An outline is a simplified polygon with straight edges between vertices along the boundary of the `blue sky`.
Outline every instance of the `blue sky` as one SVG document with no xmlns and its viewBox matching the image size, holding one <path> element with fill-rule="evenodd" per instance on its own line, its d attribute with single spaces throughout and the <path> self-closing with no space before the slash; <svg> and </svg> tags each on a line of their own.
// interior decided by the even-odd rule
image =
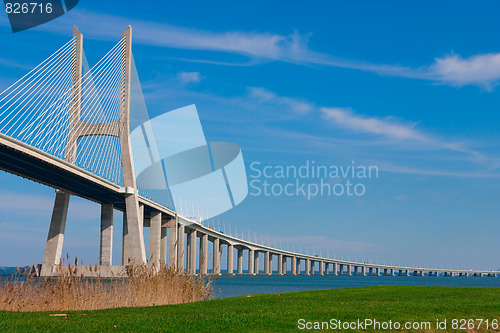
<svg viewBox="0 0 500 333">
<path fill-rule="evenodd" d="M 378 178 L 365 181 L 366 193 L 360 197 L 280 197 L 248 196 L 243 203 L 219 217 L 227 224 L 318 252 L 344 258 L 387 263 L 486 269 L 499 268 L 497 239 L 500 229 L 500 132 L 500 49 L 498 45 L 498 2 L 486 1 L 473 5 L 455 1 L 402 3 L 398 2 L 286 2 L 176 2 L 152 1 L 148 3 L 82 0 L 73 10 L 58 19 L 33 29 L 14 34 L 9 29 L 6 13 L 0 14 L 0 90 L 5 89 L 70 39 L 74 24 L 84 33 L 84 47 L 90 66 L 96 62 L 120 39 L 122 31 L 130 24 L 133 28 L 133 51 L 150 116 L 195 103 L 208 141 L 229 141 L 240 145 L 246 164 L 259 161 L 263 165 L 301 165 L 309 161 L 324 165 L 375 165 L 380 169 Z M 0 178 L 0 266 L 41 263 L 54 195 L 53 189 L 1 172 Z M 99 206 L 74 197 L 70 205 L 64 250 L 88 263 L 96 263 L 99 253 Z M 119 222 L 115 227 L 115 260 L 119 260 Z"/>
</svg>

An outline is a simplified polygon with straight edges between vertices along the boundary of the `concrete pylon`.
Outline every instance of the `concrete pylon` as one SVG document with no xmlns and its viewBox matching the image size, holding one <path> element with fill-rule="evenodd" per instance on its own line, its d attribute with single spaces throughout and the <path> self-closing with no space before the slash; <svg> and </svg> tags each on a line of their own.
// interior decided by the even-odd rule
<svg viewBox="0 0 500 333">
<path fill-rule="evenodd" d="M 324 263 L 325 262 L 321 261 L 319 263 L 319 275 L 324 275 Z"/>
<path fill-rule="evenodd" d="M 248 249 L 248 274 L 253 275 L 254 273 L 254 251 L 250 249 L 249 251 Z"/>
<path fill-rule="evenodd" d="M 70 117 L 67 143 L 65 151 L 65 160 L 70 163 L 74 163 L 76 157 L 77 139 L 75 126 L 80 121 L 81 97 L 82 63 L 83 47 L 83 36 L 75 26 L 73 29 L 73 39 L 71 81 L 70 104 Z M 67 214 L 70 194 L 62 191 L 56 191 L 56 195 L 44 255 L 40 274 L 43 276 L 48 276 L 54 273 L 55 266 L 61 262 L 61 258 Z"/>
<path fill-rule="evenodd" d="M 160 265 L 161 249 L 161 232 L 162 216 L 161 212 L 155 211 L 151 212 L 150 225 L 150 260 L 148 264 L 153 265 L 158 269 Z"/>
<path fill-rule="evenodd" d="M 125 212 L 127 219 L 128 242 L 124 247 L 124 251 L 125 262 L 131 261 L 137 264 L 142 264 L 146 262 L 146 257 L 143 234 L 141 231 L 143 222 L 140 217 L 140 212 L 138 198 L 138 194 L 134 169 L 130 135 L 130 90 L 132 51 L 131 47 L 132 41 L 132 29 L 130 26 L 122 33 L 122 66 L 120 88 L 120 108 L 119 131 L 124 186 L 132 191 L 126 191 L 125 200 L 126 209 Z"/>
<path fill-rule="evenodd" d="M 168 237 L 167 239 L 168 233 L 168 226 L 169 220 L 167 219 L 162 215 L 161 223 L 160 240 L 160 265 L 164 267 L 167 266 L 167 257 Z"/>
<path fill-rule="evenodd" d="M 112 265 L 112 259 L 113 237 L 113 204 L 101 204 L 101 217 L 100 240 L 100 265 Z"/>
<path fill-rule="evenodd" d="M 291 259 L 291 274 L 293 275 L 297 275 L 297 260 L 296 256 L 292 256 Z"/>
<path fill-rule="evenodd" d="M 333 265 L 333 273 L 331 273 L 335 276 L 339 275 L 338 274 L 338 264 L 336 263 L 331 264 Z"/>
<path fill-rule="evenodd" d="M 200 274 L 206 275 L 208 272 L 208 235 L 206 234 L 202 234 L 200 238 L 200 249 L 199 262 L 199 266 Z"/>
<path fill-rule="evenodd" d="M 229 244 L 227 247 L 228 250 L 227 255 L 227 274 L 233 275 L 234 273 L 234 258 L 233 260 L 234 250 L 233 245 Z"/>
<path fill-rule="evenodd" d="M 175 269 L 179 266 L 177 266 L 178 248 L 178 225 L 177 216 L 173 217 L 168 223 L 169 231 L 169 267 L 171 267 Z"/>
<path fill-rule="evenodd" d="M 270 273 L 269 269 L 270 261 L 270 253 L 269 251 L 265 251 L 264 258 L 264 274 L 269 275 Z"/>
<path fill-rule="evenodd" d="M 284 255 L 280 254 L 278 256 L 278 275 L 283 275 L 283 256 Z"/>
<path fill-rule="evenodd" d="M 237 273 L 239 274 L 243 274 L 243 249 L 239 247 L 237 249 Z"/>
<path fill-rule="evenodd" d="M 221 254 L 220 243 L 220 239 L 218 238 L 214 238 L 213 243 L 213 264 L 212 273 L 216 274 L 220 274 L 220 262 Z"/>
<path fill-rule="evenodd" d="M 260 252 L 256 251 L 254 253 L 254 274 L 259 274 L 259 253 Z"/>
<path fill-rule="evenodd" d="M 196 268 L 197 246 L 196 235 L 197 231 L 193 229 L 189 231 L 187 240 L 188 240 L 187 244 L 188 252 L 188 273 L 191 274 L 196 274 Z"/>
<path fill-rule="evenodd" d="M 177 247 L 177 269 L 182 270 L 184 269 L 184 258 L 185 252 L 184 245 L 185 229 L 184 225 L 179 224 L 178 226 Z"/>
</svg>

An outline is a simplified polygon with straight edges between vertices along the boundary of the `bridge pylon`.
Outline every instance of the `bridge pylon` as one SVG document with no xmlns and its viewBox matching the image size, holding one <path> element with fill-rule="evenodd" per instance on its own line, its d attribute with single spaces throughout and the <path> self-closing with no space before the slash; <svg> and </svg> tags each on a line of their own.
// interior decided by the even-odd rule
<svg viewBox="0 0 500 333">
<path fill-rule="evenodd" d="M 101 135 L 118 137 L 120 142 L 124 189 L 125 210 L 123 214 L 122 266 L 132 263 L 141 264 L 146 263 L 146 257 L 143 234 L 143 224 L 144 216 L 139 205 L 130 136 L 130 97 L 132 54 L 131 48 L 132 38 L 132 29 L 129 25 L 122 35 L 120 74 L 120 115 L 118 121 L 110 123 L 87 122 L 81 120 L 82 78 L 83 44 L 83 36 L 75 26 L 73 30 L 73 42 L 69 123 L 67 140 L 64 157 L 67 162 L 74 164 L 76 159 L 78 146 L 78 139 L 87 136 Z M 61 259 L 70 194 L 62 190 L 57 190 L 53 211 L 42 264 L 41 276 L 57 275 L 56 268 Z M 112 243 L 112 203 L 101 203 L 103 207 L 101 226 L 101 244 L 100 265 L 111 265 Z"/>
</svg>

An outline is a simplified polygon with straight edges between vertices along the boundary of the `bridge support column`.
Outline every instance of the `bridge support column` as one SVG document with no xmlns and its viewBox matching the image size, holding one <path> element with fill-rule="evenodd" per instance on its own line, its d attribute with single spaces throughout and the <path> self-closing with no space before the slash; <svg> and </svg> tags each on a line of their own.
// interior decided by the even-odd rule
<svg viewBox="0 0 500 333">
<path fill-rule="evenodd" d="M 325 262 L 321 261 L 319 263 L 319 275 L 324 275 L 324 263 Z"/>
<path fill-rule="evenodd" d="M 272 275 L 273 273 L 273 253 L 270 253 L 269 260 L 269 274 Z"/>
<path fill-rule="evenodd" d="M 285 275 L 287 274 L 287 257 L 283 255 L 282 258 L 282 266 L 283 266 L 282 270 L 282 274 Z"/>
<path fill-rule="evenodd" d="M 53 209 L 51 221 L 45 249 L 44 258 L 42 263 L 41 276 L 48 276 L 53 274 L 56 265 L 61 262 L 61 257 L 64 238 L 65 227 L 70 195 L 67 193 L 61 191 L 57 191 Z"/>
<path fill-rule="evenodd" d="M 298 258 L 296 260 L 296 274 L 299 275 L 301 274 L 301 260 L 302 259 Z"/>
<path fill-rule="evenodd" d="M 270 273 L 269 267 L 270 259 L 270 255 L 269 251 L 265 251 L 264 258 L 264 274 L 269 275 Z"/>
<path fill-rule="evenodd" d="M 167 264 L 167 257 L 168 237 L 167 239 L 168 233 L 167 234 L 168 226 L 168 220 L 162 215 L 160 235 L 160 265 L 166 268 Z"/>
<path fill-rule="evenodd" d="M 243 274 L 243 249 L 241 248 L 237 248 L 237 273 L 239 274 Z"/>
<path fill-rule="evenodd" d="M 337 263 L 333 263 L 332 266 L 333 270 L 332 274 L 335 276 L 339 275 L 338 274 L 338 265 Z"/>
<path fill-rule="evenodd" d="M 409 276 L 409 271 L 408 268 L 405 272 L 405 276 Z"/>
<path fill-rule="evenodd" d="M 366 267 L 364 266 L 362 266 L 362 270 L 361 274 L 362 276 L 366 276 Z"/>
<path fill-rule="evenodd" d="M 278 256 L 278 275 L 283 275 L 283 263 L 282 265 L 283 260 L 283 256 L 284 255 L 280 254 Z"/>
<path fill-rule="evenodd" d="M 178 226 L 177 251 L 177 268 L 180 270 L 184 270 L 184 263 L 185 247 L 184 242 L 185 238 L 185 226 L 180 224 Z"/>
<path fill-rule="evenodd" d="M 172 218 L 168 223 L 170 231 L 169 238 L 169 266 L 174 268 L 174 269 L 178 268 L 178 259 L 177 261 L 178 255 L 178 224 L 177 217 Z"/>
<path fill-rule="evenodd" d="M 149 265 L 154 265 L 157 269 L 160 265 L 161 249 L 161 230 L 162 216 L 161 212 L 157 212 L 153 211 L 151 212 L 150 227 L 150 260 Z"/>
<path fill-rule="evenodd" d="M 202 234 L 200 238 L 200 257 L 199 255 L 200 274 L 206 275 L 208 272 L 208 235 L 206 234 Z"/>
<path fill-rule="evenodd" d="M 327 261 L 325 264 L 325 275 L 329 275 L 329 264 Z"/>
<path fill-rule="evenodd" d="M 391 270 L 391 275 L 394 276 L 395 276 L 395 270 L 393 267 Z"/>
<path fill-rule="evenodd" d="M 353 266 L 354 274 L 356 277 L 358 274 L 359 269 L 358 271 L 359 267 L 359 266 Z"/>
<path fill-rule="evenodd" d="M 248 250 L 248 273 L 249 275 L 253 275 L 254 273 L 254 251 L 252 250 Z"/>
<path fill-rule="evenodd" d="M 344 266 L 343 264 L 339 264 L 339 275 L 344 275 Z"/>
<path fill-rule="evenodd" d="M 100 240 L 100 265 L 112 265 L 112 258 L 113 236 L 113 204 L 101 204 L 101 217 Z"/>
<path fill-rule="evenodd" d="M 254 251 L 254 273 L 255 275 L 259 274 L 259 253 L 258 251 Z"/>
<path fill-rule="evenodd" d="M 350 276 L 352 275 L 352 269 L 351 265 L 347 265 L 347 275 Z"/>
<path fill-rule="evenodd" d="M 188 273 L 191 274 L 196 274 L 196 266 L 197 248 L 196 235 L 197 231 L 193 229 L 189 231 L 187 240 L 188 240 L 187 244 L 188 250 L 188 263 L 189 261 L 188 269 Z"/>
<path fill-rule="evenodd" d="M 305 275 L 310 275 L 310 260 L 308 259 L 304 259 L 305 261 Z"/>
<path fill-rule="evenodd" d="M 220 263 L 221 253 L 220 244 L 220 240 L 219 238 L 215 238 L 213 241 L 213 266 L 212 273 L 216 274 L 220 274 Z"/>
<path fill-rule="evenodd" d="M 234 253 L 234 250 L 233 245 L 229 244 L 227 247 L 227 274 L 234 275 L 234 267 L 233 269 L 234 261 L 233 257 Z"/>
<path fill-rule="evenodd" d="M 310 264 L 311 271 L 310 269 L 310 274 L 313 275 L 315 274 L 315 266 L 316 262 L 312 260 L 311 261 L 311 266 Z"/>
<path fill-rule="evenodd" d="M 138 197 L 130 137 L 130 106 L 131 72 L 132 54 L 131 50 L 132 36 L 132 28 L 129 26 L 122 34 L 123 39 L 122 52 L 122 66 L 120 88 L 120 105 L 119 134 L 121 150 L 123 178 L 125 188 L 132 189 L 131 193 L 125 195 L 125 212 L 127 224 L 127 243 L 124 249 L 125 263 L 132 259 L 136 265 L 146 263 L 146 258 L 143 233 L 142 234 L 143 220 L 139 206 Z"/>
<path fill-rule="evenodd" d="M 297 260 L 296 256 L 292 256 L 291 259 L 291 275 L 297 275 Z"/>
</svg>

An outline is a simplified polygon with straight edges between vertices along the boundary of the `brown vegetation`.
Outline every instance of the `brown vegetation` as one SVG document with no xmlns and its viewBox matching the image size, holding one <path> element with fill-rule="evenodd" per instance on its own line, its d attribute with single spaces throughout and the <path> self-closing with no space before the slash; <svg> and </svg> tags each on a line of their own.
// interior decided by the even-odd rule
<svg viewBox="0 0 500 333">
<path fill-rule="evenodd" d="M 86 278 L 77 274 L 77 264 L 73 265 L 60 265 L 60 276 L 51 278 L 36 278 L 25 268 L 17 272 L 1 285 L 0 292 L 0 310 L 17 311 L 49 311 L 72 310 L 87 310 L 122 307 L 139 307 L 193 302 L 211 298 L 213 294 L 213 280 L 188 275 L 183 272 L 163 266 L 159 268 L 145 265 L 137 266 L 130 266 L 127 270 L 127 277 L 118 279 Z M 98 273 L 99 265 L 93 268 Z"/>
</svg>

